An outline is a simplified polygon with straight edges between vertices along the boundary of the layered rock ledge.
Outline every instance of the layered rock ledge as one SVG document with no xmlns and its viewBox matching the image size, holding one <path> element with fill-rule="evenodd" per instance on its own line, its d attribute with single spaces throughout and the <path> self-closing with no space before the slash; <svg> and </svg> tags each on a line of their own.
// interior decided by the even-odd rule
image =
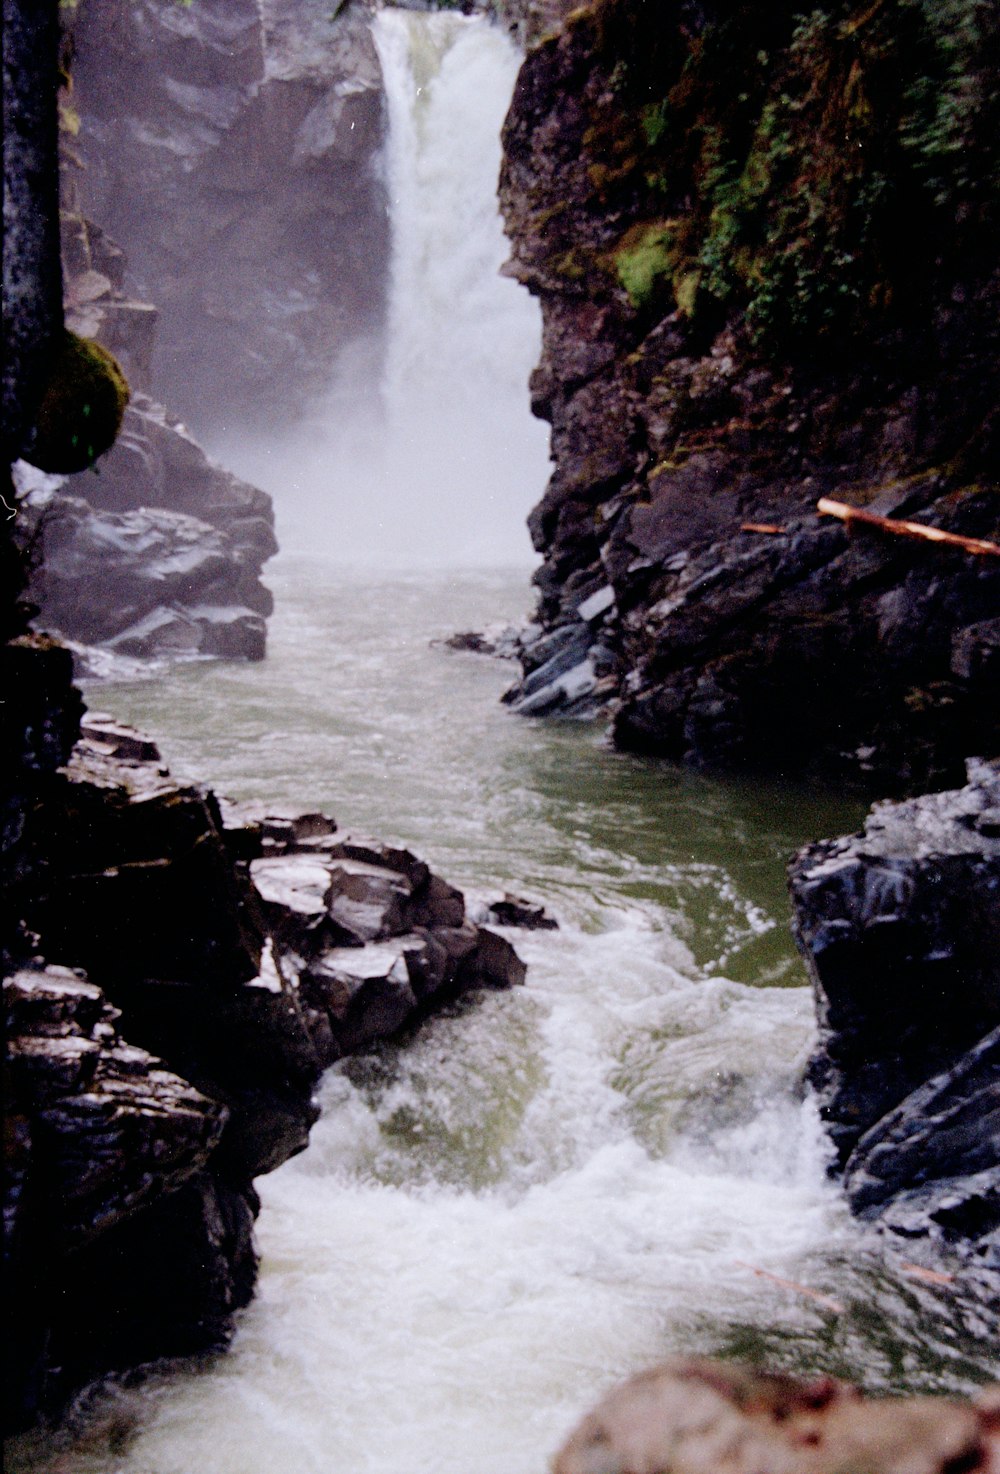
<svg viewBox="0 0 1000 1474">
<path fill-rule="evenodd" d="M 810 1070 L 853 1211 L 909 1241 L 960 1252 L 994 1306 L 1000 1311 L 1000 762 L 970 761 L 965 788 L 874 807 L 861 834 L 811 845 L 797 855 L 789 870 L 796 937 L 813 979 L 821 1040 Z"/>
<path fill-rule="evenodd" d="M 111 721 L 89 719 L 64 771 L 34 784 L 22 825 L 7 853 L 8 898 L 22 928 L 9 943 L 6 981 L 8 1180 L 4 1202 L 9 1277 L 16 1290 L 8 1309 L 8 1421 L 22 1423 L 91 1377 L 165 1356 L 191 1355 L 226 1344 L 236 1311 L 252 1294 L 257 1267 L 251 1228 L 259 1205 L 252 1181 L 304 1148 L 316 1113 L 311 1090 L 325 1066 L 415 1023 L 462 992 L 520 984 L 525 970 L 507 940 L 468 921 L 462 895 L 406 850 L 342 834 L 326 815 L 256 820 L 222 812 L 211 793 L 171 781 L 152 742 Z"/>
</svg>

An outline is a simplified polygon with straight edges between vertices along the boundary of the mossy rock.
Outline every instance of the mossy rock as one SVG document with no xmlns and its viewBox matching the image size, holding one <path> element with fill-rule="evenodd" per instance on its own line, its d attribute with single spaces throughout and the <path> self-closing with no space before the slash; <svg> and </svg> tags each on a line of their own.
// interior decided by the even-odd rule
<svg viewBox="0 0 1000 1474">
<path fill-rule="evenodd" d="M 63 475 L 88 469 L 115 441 L 130 397 L 129 385 L 116 359 L 101 345 L 67 331 L 51 356 L 31 440 L 24 457 L 41 471 Z"/>
</svg>

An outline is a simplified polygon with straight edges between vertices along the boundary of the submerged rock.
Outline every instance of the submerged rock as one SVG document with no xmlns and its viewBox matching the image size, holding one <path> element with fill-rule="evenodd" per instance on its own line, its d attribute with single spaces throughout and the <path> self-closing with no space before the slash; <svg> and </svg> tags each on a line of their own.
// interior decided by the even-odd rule
<svg viewBox="0 0 1000 1474">
<path fill-rule="evenodd" d="M 812 845 L 798 854 L 789 869 L 796 938 L 813 978 L 821 1038 L 810 1071 L 854 1211 L 903 1236 L 956 1246 L 994 1273 L 993 1294 L 1000 1299 L 1000 843 L 992 822 L 1000 802 L 1000 763 L 970 761 L 965 788 L 874 807 L 861 834 Z"/>
<path fill-rule="evenodd" d="M 501 899 L 485 900 L 475 909 L 474 919 L 484 923 L 530 930 L 558 930 L 559 922 L 547 913 L 542 904 L 506 891 Z"/>
<path fill-rule="evenodd" d="M 680 1359 L 630 1379 L 605 1397 L 572 1434 L 552 1463 L 554 1474 L 722 1474 L 848 1474 L 947 1474 L 959 1470 L 989 1474 L 1000 1459 L 1000 1385 L 973 1401 L 924 1397 L 867 1400 L 855 1389 L 826 1377 L 805 1381 L 718 1362 Z"/>
</svg>

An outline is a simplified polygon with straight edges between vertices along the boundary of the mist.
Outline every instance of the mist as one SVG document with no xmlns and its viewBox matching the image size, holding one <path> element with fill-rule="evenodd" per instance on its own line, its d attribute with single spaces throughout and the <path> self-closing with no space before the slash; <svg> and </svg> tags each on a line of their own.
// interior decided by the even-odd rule
<svg viewBox="0 0 1000 1474">
<path fill-rule="evenodd" d="M 382 11 L 373 23 L 387 93 L 389 132 L 383 160 L 391 226 L 391 254 L 386 327 L 350 344 L 339 356 L 329 389 L 286 429 L 257 434 L 220 425 L 204 436 L 210 450 L 228 467 L 273 494 L 282 547 L 318 552 L 345 564 L 382 567 L 529 566 L 533 556 L 524 520 L 543 491 L 548 474 L 548 427 L 531 417 L 526 383 L 540 352 L 541 312 L 523 287 L 499 274 L 508 252 L 496 200 L 501 128 L 520 59 L 506 35 L 482 22 L 448 14 L 416 18 L 405 11 Z"/>
</svg>

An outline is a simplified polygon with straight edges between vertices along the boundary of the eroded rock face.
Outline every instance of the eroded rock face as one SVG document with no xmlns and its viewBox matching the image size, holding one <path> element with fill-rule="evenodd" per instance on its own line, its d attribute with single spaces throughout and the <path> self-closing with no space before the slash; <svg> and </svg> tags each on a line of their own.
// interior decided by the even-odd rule
<svg viewBox="0 0 1000 1474">
<path fill-rule="evenodd" d="M 21 464 L 17 477 L 22 496 L 14 533 L 22 547 L 30 548 L 26 595 L 38 609 L 37 623 L 75 646 L 78 668 L 85 672 L 95 660 L 88 647 L 141 658 L 203 655 L 263 659 L 272 597 L 260 578 L 264 564 L 277 550 L 271 497 L 212 462 L 179 419 L 147 394 L 159 314 L 150 303 L 128 299 L 125 254 L 91 220 L 75 215 L 64 222 L 63 253 L 68 328 L 95 341 L 117 355 L 133 392 L 116 443 L 92 468 L 68 477 L 47 477 Z"/>
<path fill-rule="evenodd" d="M 373 163 L 384 130 L 381 78 L 364 7 L 315 6 L 296 0 L 210 0 L 190 8 L 165 0 L 86 0 L 75 19 L 74 102 L 82 123 L 75 144 L 85 168 L 76 179 L 76 206 L 124 246 L 139 295 L 160 309 L 160 337 L 153 369 L 155 393 L 197 428 L 287 424 L 290 409 L 328 385 L 331 365 L 347 342 L 379 325 L 389 238 L 383 183 Z"/>
<path fill-rule="evenodd" d="M 633 1378 L 609 1394 L 581 1423 L 553 1461 L 554 1474 L 721 1474 L 842 1474 L 851 1469 L 870 1474 L 945 1474 L 958 1469 L 989 1474 L 1000 1459 L 999 1387 L 972 1402 L 930 1397 L 868 1401 L 856 1390 L 825 1376 L 810 1382 L 698 1359 L 680 1360 Z"/>
<path fill-rule="evenodd" d="M 863 775 L 884 792 L 959 780 L 964 756 L 1000 749 L 996 611 L 1000 604 L 1000 561 L 865 532 L 851 536 L 815 513 L 821 495 L 1000 542 L 995 403 L 1000 289 L 990 239 L 995 230 L 988 125 L 954 121 L 970 171 L 931 188 L 930 123 L 901 77 L 920 71 L 928 107 L 949 97 L 951 21 L 938 30 L 923 12 L 901 28 L 884 8 L 856 27 L 849 7 L 835 5 L 804 20 L 784 8 L 673 4 L 655 9 L 627 0 L 553 13 L 525 59 L 505 127 L 501 198 L 512 246 L 510 269 L 541 300 L 544 355 L 531 380 L 534 411 L 551 422 L 554 475 L 529 524 L 544 563 L 538 574 L 540 632 L 523 651 L 524 677 L 508 698 L 524 714 L 584 715 L 610 708 L 617 745 L 698 764 Z M 962 84 L 991 97 L 996 64 L 987 29 L 971 29 L 962 43 Z"/>
<path fill-rule="evenodd" d="M 854 1211 L 900 1234 L 964 1247 L 975 1263 L 991 1271 L 994 1297 L 1000 1300 L 1000 764 L 969 761 L 968 784 L 962 789 L 874 807 L 862 834 L 816 844 L 800 852 L 789 870 L 797 939 L 812 976 L 820 1024 L 820 1048 L 810 1068 Z"/>
</svg>

